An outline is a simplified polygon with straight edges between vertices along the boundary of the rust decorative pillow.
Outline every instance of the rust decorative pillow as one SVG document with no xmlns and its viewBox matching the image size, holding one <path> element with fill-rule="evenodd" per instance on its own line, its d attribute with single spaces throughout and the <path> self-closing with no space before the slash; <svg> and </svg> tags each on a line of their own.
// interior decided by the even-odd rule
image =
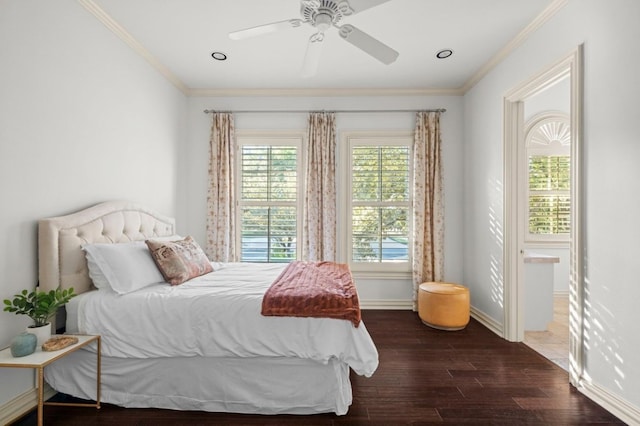
<svg viewBox="0 0 640 426">
<path fill-rule="evenodd" d="M 214 271 L 209 260 L 201 248 L 191 236 L 188 236 L 182 240 L 171 241 L 145 240 L 152 257 L 166 281 L 173 285 L 177 285 L 196 277 Z"/>
</svg>

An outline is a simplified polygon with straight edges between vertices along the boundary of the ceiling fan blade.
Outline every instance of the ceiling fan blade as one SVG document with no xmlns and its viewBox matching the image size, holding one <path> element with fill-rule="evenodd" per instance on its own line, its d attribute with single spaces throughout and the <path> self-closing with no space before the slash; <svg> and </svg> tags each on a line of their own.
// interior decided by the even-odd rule
<svg viewBox="0 0 640 426">
<path fill-rule="evenodd" d="M 399 53 L 393 49 L 362 31 L 348 24 L 339 28 L 339 35 L 348 42 L 362 50 L 385 64 L 389 64 L 395 61 L 399 55 Z"/>
<path fill-rule="evenodd" d="M 308 7 L 314 9 L 315 9 L 319 8 L 321 4 L 321 0 L 301 0 L 301 6 L 304 7 Z"/>
<path fill-rule="evenodd" d="M 324 34 L 320 32 L 314 34 L 310 37 L 308 42 L 302 69 L 302 77 L 310 77 L 316 74 L 318 67 L 321 54 L 323 46 Z"/>
<path fill-rule="evenodd" d="M 351 13 L 358 13 L 362 11 L 379 5 L 387 2 L 391 0 L 348 0 L 349 6 L 353 12 Z"/>
<path fill-rule="evenodd" d="M 300 19 L 290 19 L 288 20 L 280 21 L 263 25 L 248 28 L 228 33 L 230 39 L 237 40 L 241 40 L 278 31 L 298 27 L 304 22 Z"/>
</svg>

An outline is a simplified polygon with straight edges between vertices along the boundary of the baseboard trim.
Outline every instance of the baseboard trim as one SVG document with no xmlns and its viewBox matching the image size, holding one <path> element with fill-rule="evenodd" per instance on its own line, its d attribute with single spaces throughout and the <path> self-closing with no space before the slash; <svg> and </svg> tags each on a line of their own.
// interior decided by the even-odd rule
<svg viewBox="0 0 640 426">
<path fill-rule="evenodd" d="M 413 310 L 413 302 L 405 299 L 399 299 L 395 300 L 391 299 L 386 299 L 384 300 L 361 300 L 360 305 L 361 309 L 366 310 Z M 498 322 L 483 312 L 471 306 L 470 309 L 470 316 L 499 336 L 504 338 L 503 326 Z"/>
<path fill-rule="evenodd" d="M 605 409 L 629 425 L 635 425 L 639 424 L 640 414 L 640 408 L 636 407 L 605 389 L 595 384 L 582 380 L 577 389 L 591 400 Z"/>
<path fill-rule="evenodd" d="M 504 338 L 504 332 L 503 325 L 498 322 L 489 316 L 487 314 L 472 306 L 471 306 L 470 310 L 470 314 L 473 318 L 479 322 L 491 331 L 502 338 Z"/>
<path fill-rule="evenodd" d="M 15 421 L 37 407 L 38 399 L 37 388 L 32 388 L 4 404 L 0 406 L 0 424 L 5 425 Z M 44 390 L 44 399 L 45 401 L 52 397 L 56 394 L 56 391 L 45 383 Z"/>
<path fill-rule="evenodd" d="M 360 300 L 360 305 L 361 309 L 378 310 L 413 310 L 413 303 L 411 300 L 399 299 L 396 300 L 392 299 L 386 299 L 384 300 Z"/>
</svg>

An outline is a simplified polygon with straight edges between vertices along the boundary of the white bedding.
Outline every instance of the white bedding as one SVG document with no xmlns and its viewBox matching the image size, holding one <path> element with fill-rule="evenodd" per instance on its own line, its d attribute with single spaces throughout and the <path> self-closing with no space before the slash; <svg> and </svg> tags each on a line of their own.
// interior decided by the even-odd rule
<svg viewBox="0 0 640 426">
<path fill-rule="evenodd" d="M 352 401 L 352 395 L 348 367 L 334 358 L 326 366 L 313 361 L 293 358 L 155 358 L 143 359 L 102 357 L 101 392 L 101 402 L 127 407 L 149 407 L 182 410 L 193 410 L 261 414 L 310 414 L 333 412 L 338 415 L 346 414 Z M 45 368 L 45 379 L 57 391 L 83 399 L 96 400 L 96 355 L 82 349 L 68 355 Z"/>
<path fill-rule="evenodd" d="M 276 264 L 213 263 L 214 272 L 191 280 L 181 285 L 155 284 L 125 295 L 102 289 L 83 294 L 70 308 L 68 322 L 72 328 L 75 320 L 79 333 L 100 334 L 102 338 L 102 352 L 104 356 L 125 358 L 192 357 L 196 356 L 215 357 L 294 357 L 312 360 L 325 364 L 334 358 L 346 363 L 359 375 L 371 376 L 378 366 L 378 352 L 363 322 L 357 328 L 347 320 L 312 318 L 266 317 L 260 314 L 263 294 L 285 266 Z"/>
</svg>

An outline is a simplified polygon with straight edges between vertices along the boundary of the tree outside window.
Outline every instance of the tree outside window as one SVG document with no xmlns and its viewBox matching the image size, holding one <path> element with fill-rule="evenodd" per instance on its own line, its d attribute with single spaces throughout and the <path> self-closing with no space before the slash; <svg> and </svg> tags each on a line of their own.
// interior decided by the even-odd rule
<svg viewBox="0 0 640 426">
<path fill-rule="evenodd" d="M 351 195 L 350 203 L 351 263 L 409 263 L 410 210 L 411 208 L 410 139 L 401 139 L 399 143 L 380 137 L 353 140 L 350 146 L 350 173 Z"/>
</svg>

